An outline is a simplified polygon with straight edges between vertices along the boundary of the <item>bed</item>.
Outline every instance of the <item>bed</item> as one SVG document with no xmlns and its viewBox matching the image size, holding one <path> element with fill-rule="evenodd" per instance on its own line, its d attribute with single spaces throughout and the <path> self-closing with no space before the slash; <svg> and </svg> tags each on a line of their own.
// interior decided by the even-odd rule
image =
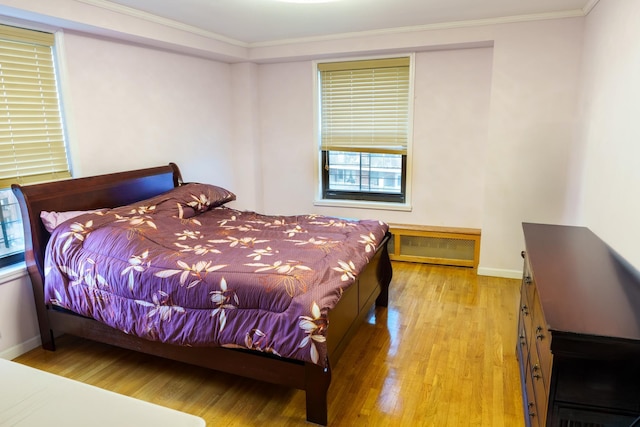
<svg viewBox="0 0 640 427">
<path fill-rule="evenodd" d="M 327 394 L 331 379 L 331 370 L 373 305 L 386 306 L 392 271 L 386 246 L 389 236 L 387 225 L 373 221 L 356 221 L 312 215 L 280 217 L 233 210 L 225 205 L 236 195 L 213 185 L 183 182 L 179 168 L 173 163 L 163 166 L 28 186 L 12 185 L 21 208 L 25 233 L 25 259 L 33 288 L 43 348 L 55 351 L 55 337 L 64 333 L 146 353 L 306 391 L 306 420 L 323 425 L 327 424 Z M 305 258 L 307 253 L 321 253 L 319 259 Z M 356 239 L 352 248 L 343 234 Z"/>
</svg>

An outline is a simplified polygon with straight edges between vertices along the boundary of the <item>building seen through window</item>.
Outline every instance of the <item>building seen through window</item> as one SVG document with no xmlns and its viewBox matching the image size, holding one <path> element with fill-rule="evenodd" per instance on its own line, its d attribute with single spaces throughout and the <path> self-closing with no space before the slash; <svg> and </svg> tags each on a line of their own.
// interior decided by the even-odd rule
<svg viewBox="0 0 640 427">
<path fill-rule="evenodd" d="M 363 153 L 331 151 L 328 158 L 329 170 L 329 190 L 354 192 L 402 193 L 402 156 L 393 154 Z"/>
<path fill-rule="evenodd" d="M 21 218 L 20 209 L 14 196 L 12 191 L 8 189 L 0 190 L 0 259 L 5 260 L 5 265 L 11 260 L 19 260 L 23 259 L 24 246 L 23 227 Z"/>
</svg>

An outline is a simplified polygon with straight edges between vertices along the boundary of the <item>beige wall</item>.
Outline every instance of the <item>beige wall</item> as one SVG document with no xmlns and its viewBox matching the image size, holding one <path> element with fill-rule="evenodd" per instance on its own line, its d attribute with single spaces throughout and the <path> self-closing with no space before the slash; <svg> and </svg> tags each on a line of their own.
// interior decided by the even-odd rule
<svg viewBox="0 0 640 427">
<path fill-rule="evenodd" d="M 0 281 L 0 357 L 10 359 L 16 357 L 40 344 L 40 338 L 32 290 L 29 279 L 25 275 L 24 271 L 13 271 L 8 274 L 5 270 Z"/>
<path fill-rule="evenodd" d="M 580 123 L 579 129 L 582 153 L 576 149 L 582 162 L 573 167 L 578 170 L 583 169 L 579 179 L 581 183 L 582 221 L 632 264 L 636 269 L 640 269 L 640 246 L 637 241 L 640 234 L 640 132 L 640 34 L 640 1 L 608 0 L 598 3 L 586 20 Z"/>
<path fill-rule="evenodd" d="M 74 176 L 82 176 L 174 162 L 179 165 L 186 180 L 212 182 L 233 186 L 233 166 L 227 161 L 233 154 L 230 123 L 231 117 L 231 82 L 230 65 L 218 62 L 69 32 L 63 35 L 62 57 L 65 67 L 64 80 L 66 116 L 70 133 L 70 150 L 73 156 Z"/>
<path fill-rule="evenodd" d="M 490 118 L 489 123 L 489 145 L 486 169 L 486 192 L 483 206 L 484 212 L 480 267 L 488 274 L 508 276 L 510 271 L 516 271 L 522 263 L 520 252 L 524 247 L 521 225 L 522 221 L 548 223 L 574 223 L 575 215 L 564 205 L 569 193 L 568 187 L 571 177 L 567 167 L 574 143 L 579 71 L 581 58 L 583 21 L 570 19 L 501 26 L 496 29 Z"/>
</svg>

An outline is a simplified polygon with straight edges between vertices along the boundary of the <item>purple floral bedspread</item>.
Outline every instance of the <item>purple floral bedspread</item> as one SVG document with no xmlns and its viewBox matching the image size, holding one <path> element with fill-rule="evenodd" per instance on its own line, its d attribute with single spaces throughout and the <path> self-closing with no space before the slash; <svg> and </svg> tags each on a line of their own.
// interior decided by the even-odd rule
<svg viewBox="0 0 640 427">
<path fill-rule="evenodd" d="M 236 196 L 218 187 L 202 184 L 186 184 L 162 195 L 133 205 L 81 215 L 62 224 L 53 231 L 45 259 L 45 298 L 47 302 L 98 320 L 127 333 L 150 339 L 179 345 L 247 348 L 314 363 L 324 366 L 326 362 L 327 313 L 337 304 L 343 292 L 371 259 L 388 229 L 386 224 L 371 220 L 354 221 L 317 215 L 295 216 L 268 216 L 226 208 L 222 205 Z"/>
</svg>

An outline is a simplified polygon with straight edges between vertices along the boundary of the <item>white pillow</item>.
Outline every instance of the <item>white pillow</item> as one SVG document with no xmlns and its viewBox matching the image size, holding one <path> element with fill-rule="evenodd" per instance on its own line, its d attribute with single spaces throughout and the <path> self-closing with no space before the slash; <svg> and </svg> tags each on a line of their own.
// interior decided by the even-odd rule
<svg viewBox="0 0 640 427">
<path fill-rule="evenodd" d="M 41 211 L 40 217 L 46 229 L 51 234 L 55 228 L 62 223 L 68 220 L 76 217 L 86 213 L 90 213 L 100 211 L 98 210 L 90 210 L 86 211 L 77 211 L 55 212 Z"/>
</svg>

